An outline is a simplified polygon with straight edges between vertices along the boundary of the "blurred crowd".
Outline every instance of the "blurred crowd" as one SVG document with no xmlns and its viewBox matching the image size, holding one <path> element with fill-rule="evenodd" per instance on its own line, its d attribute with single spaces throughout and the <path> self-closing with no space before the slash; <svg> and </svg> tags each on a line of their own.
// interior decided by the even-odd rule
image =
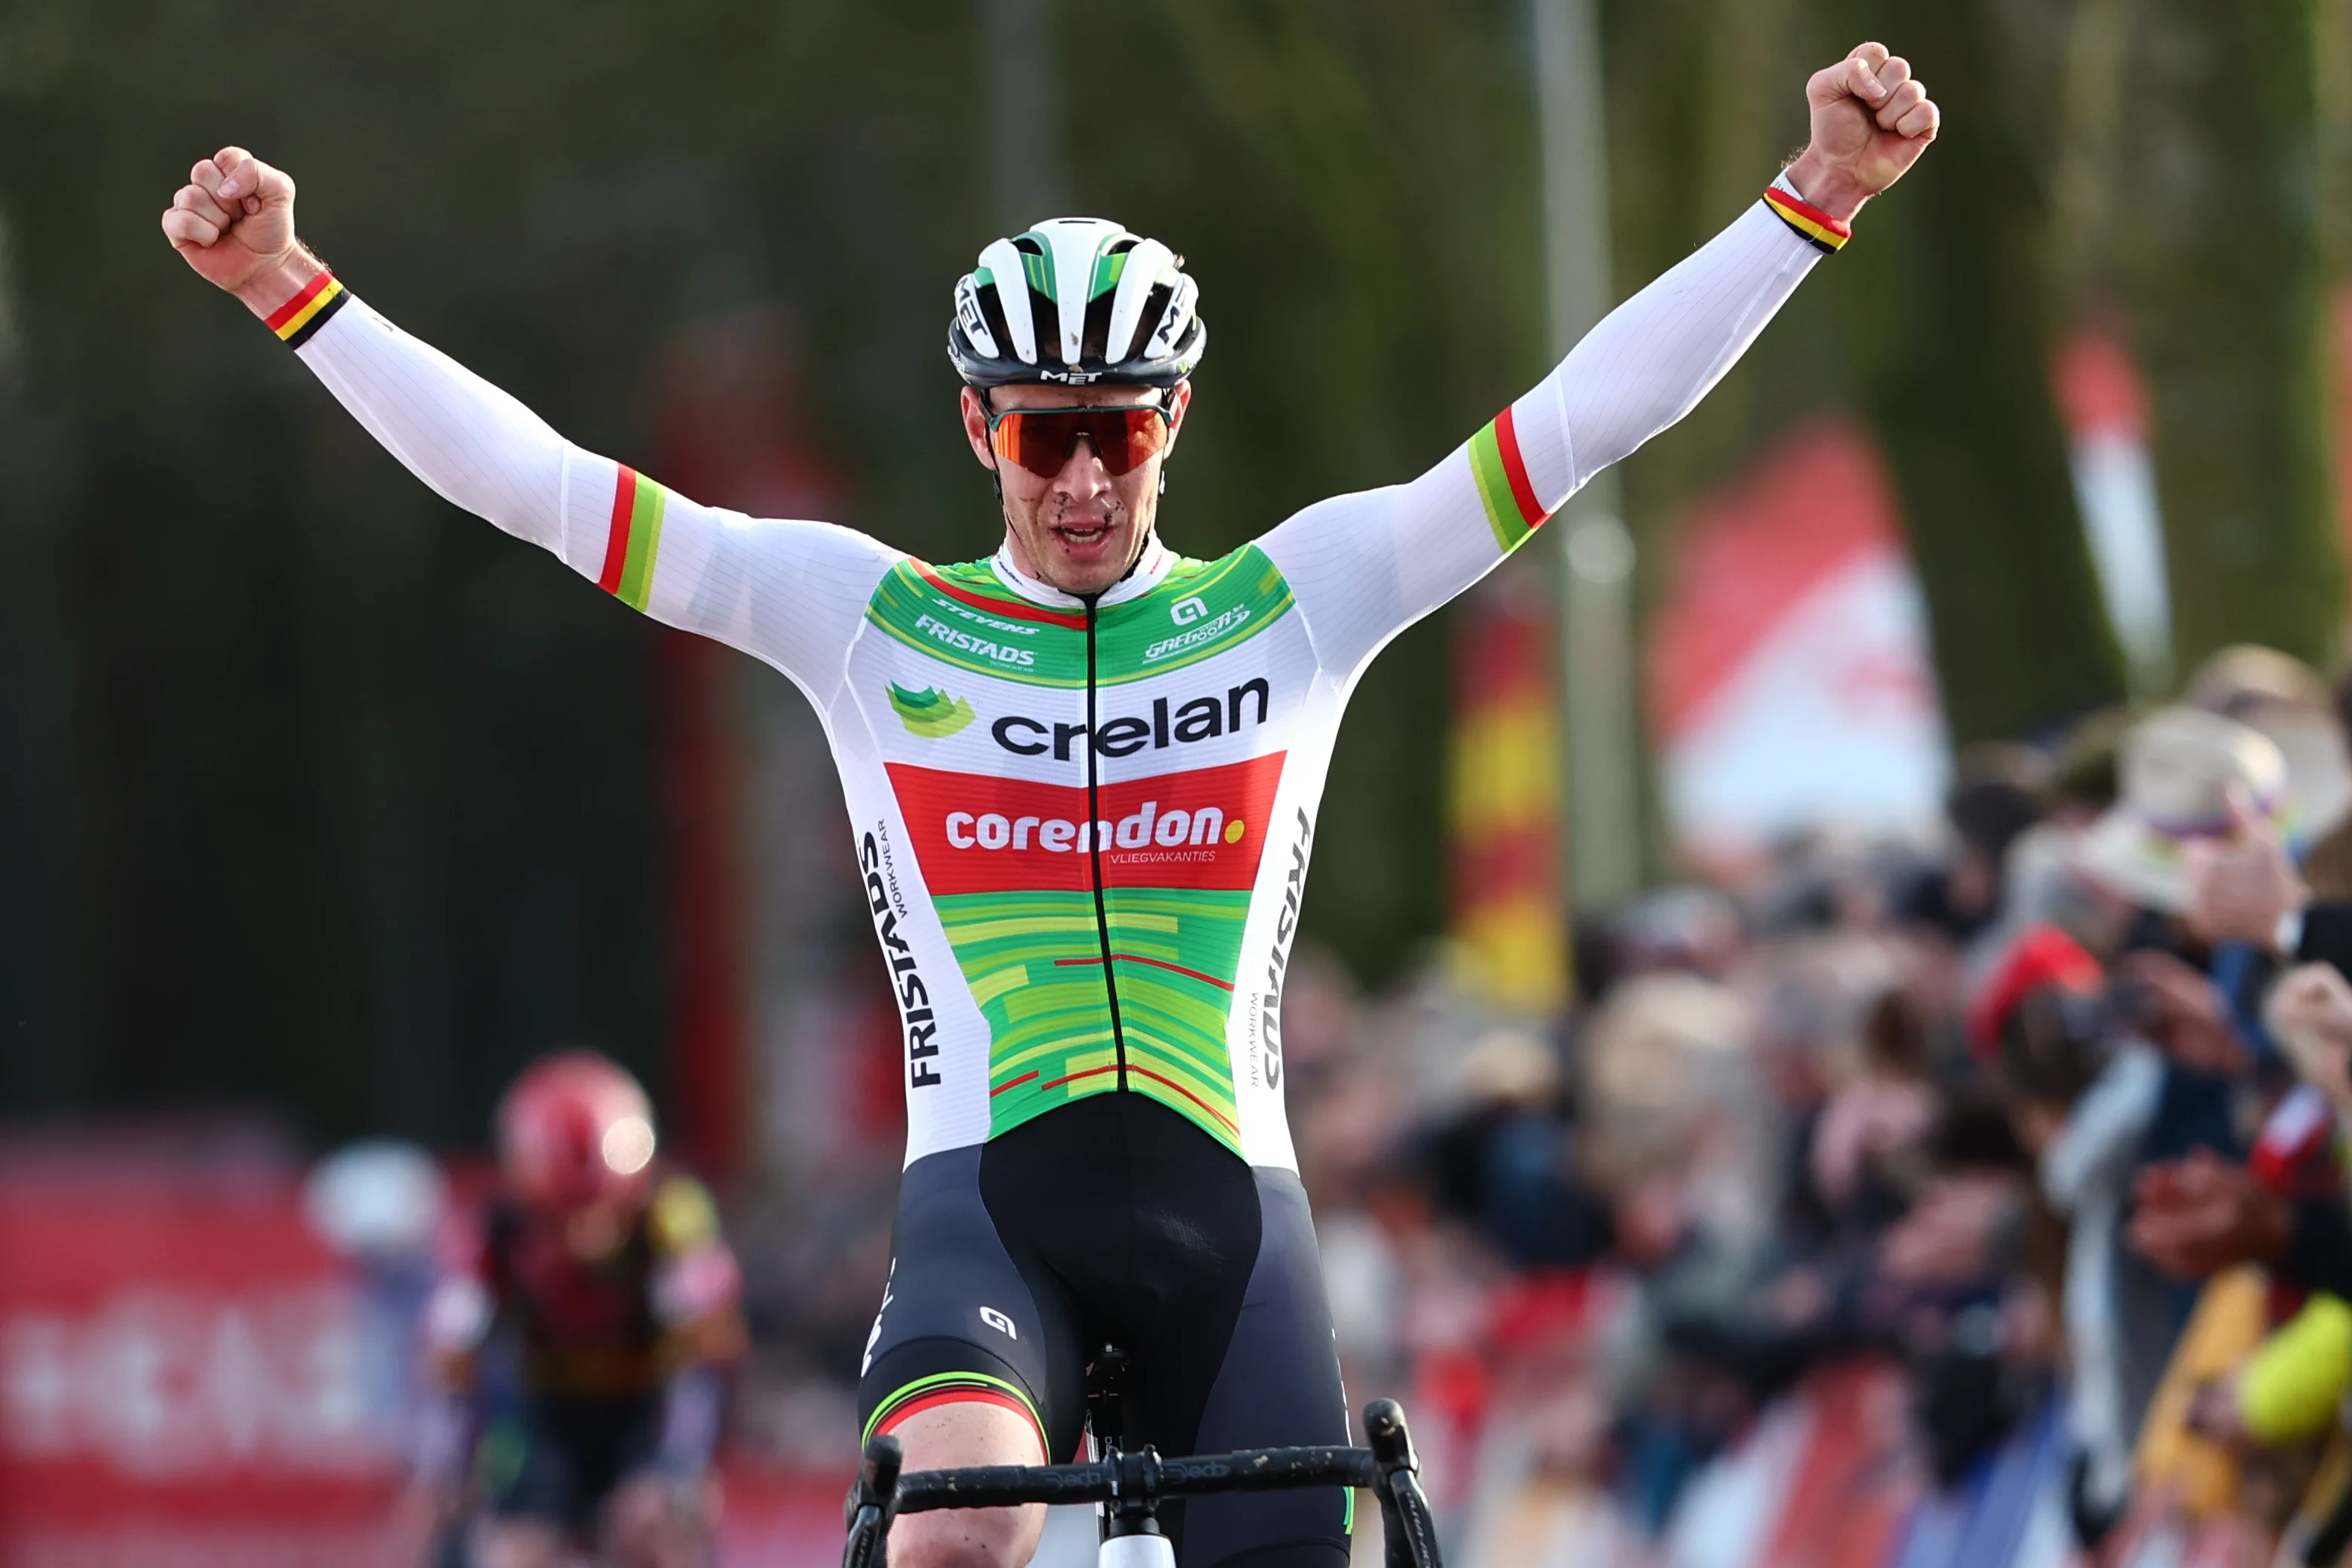
<svg viewBox="0 0 2352 1568">
<path fill-rule="evenodd" d="M 2341 691 L 2283 654 L 2239 647 L 2209 660 L 2172 705 L 2097 715 L 2038 743 L 1978 748 L 1960 756 L 1938 846 L 1790 842 L 1740 888 L 1684 886 L 1648 896 L 1582 938 L 1578 1015 L 1557 1036 L 1482 1017 L 1433 973 L 1421 994 L 1367 1009 L 1334 982 L 1301 994 L 1292 1107 L 1352 1389 L 1399 1393 L 1415 1416 L 1463 1563 L 2336 1563 L 2352 1533 L 2352 1454 L 2339 1413 L 2352 1369 L 2352 1231 L 2340 1155 L 2352 1102 L 2352 780 Z"/>
<path fill-rule="evenodd" d="M 1351 1386 L 1407 1398 L 1463 1563 L 1593 1563 L 2173 1562 L 2336 1561 L 2350 1533 L 2338 1404 L 2352 1373 L 2352 1243 L 2338 1156 L 2340 1118 L 2351 1114 L 2352 777 L 2337 691 L 2291 658 L 2245 647 L 2210 660 L 2171 706 L 2097 715 L 2039 743 L 1979 748 L 1960 757 L 1940 845 L 1791 842 L 1739 888 L 1684 886 L 1651 895 L 1584 936 L 1578 1015 L 1557 1035 L 1486 1017 L 1434 969 L 1413 994 L 1366 1007 L 1328 973 L 1298 991 L 1292 1106 Z"/>
</svg>

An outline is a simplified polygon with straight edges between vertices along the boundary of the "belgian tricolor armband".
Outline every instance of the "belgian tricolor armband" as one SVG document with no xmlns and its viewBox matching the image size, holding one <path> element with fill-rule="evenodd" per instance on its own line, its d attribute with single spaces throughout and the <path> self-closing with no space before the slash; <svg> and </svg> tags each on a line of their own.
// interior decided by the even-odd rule
<svg viewBox="0 0 2352 1568">
<path fill-rule="evenodd" d="M 322 270 L 295 296 L 266 319 L 268 326 L 285 342 L 299 349 L 351 298 L 348 292 L 331 272 Z"/>
<path fill-rule="evenodd" d="M 1832 217 L 1776 184 L 1766 190 L 1763 199 L 1768 207 L 1793 231 L 1822 252 L 1833 254 L 1843 247 L 1852 235 L 1851 225 Z"/>
</svg>

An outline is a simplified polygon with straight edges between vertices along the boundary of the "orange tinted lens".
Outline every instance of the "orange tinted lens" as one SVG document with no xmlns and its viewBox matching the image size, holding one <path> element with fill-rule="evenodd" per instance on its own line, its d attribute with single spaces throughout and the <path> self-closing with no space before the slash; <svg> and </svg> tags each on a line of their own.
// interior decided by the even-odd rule
<svg viewBox="0 0 2352 1568">
<path fill-rule="evenodd" d="M 1143 464 L 1165 447 L 1169 429 L 1165 417 L 1155 408 L 1117 410 L 1097 436 L 1096 444 L 1109 472 L 1120 476 Z"/>
<path fill-rule="evenodd" d="M 992 436 L 992 446 L 998 457 L 1047 479 L 1059 473 L 1081 435 L 1086 436 L 1108 471 L 1115 476 L 1129 472 L 1166 447 L 1168 427 L 1162 414 L 1155 408 L 1110 408 L 1013 412 L 1001 416 Z"/>
</svg>

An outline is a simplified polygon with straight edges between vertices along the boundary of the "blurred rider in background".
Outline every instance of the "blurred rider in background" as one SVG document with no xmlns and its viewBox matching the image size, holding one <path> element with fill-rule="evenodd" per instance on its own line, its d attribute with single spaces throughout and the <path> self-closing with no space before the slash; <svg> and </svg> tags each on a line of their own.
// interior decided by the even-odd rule
<svg viewBox="0 0 2352 1568">
<path fill-rule="evenodd" d="M 508 1091 L 497 1114 L 500 1186 L 489 1202 L 452 1227 L 425 1327 L 429 1377 L 446 1396 L 420 1456 L 423 1474 L 457 1511 L 470 1473 L 488 1516 L 474 1533 L 472 1558 L 485 1568 L 551 1568 L 587 1550 L 623 1568 L 689 1568 L 705 1561 L 717 1494 L 709 1471 L 721 1421 L 724 1369 L 744 1346 L 738 1266 L 720 1235 L 711 1198 L 696 1180 L 658 1167 L 650 1102 L 638 1082 L 616 1064 L 590 1051 L 550 1055 L 529 1068 Z M 487 1368 L 512 1359 L 512 1399 L 489 1400 Z"/>
</svg>

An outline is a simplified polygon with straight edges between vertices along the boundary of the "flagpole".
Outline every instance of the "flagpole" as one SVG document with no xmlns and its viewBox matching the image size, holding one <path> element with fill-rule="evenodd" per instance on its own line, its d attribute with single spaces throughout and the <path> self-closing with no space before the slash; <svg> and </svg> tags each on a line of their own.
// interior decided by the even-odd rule
<svg viewBox="0 0 2352 1568">
<path fill-rule="evenodd" d="M 1559 656 L 1568 758 L 1567 886 L 1577 907 L 1606 906 L 1639 889 L 1642 876 L 1640 779 L 1635 701 L 1637 678 L 1633 624 L 1633 541 L 1622 520 L 1622 492 L 1614 470 L 1605 470 L 1567 503 L 1550 527 L 1561 552 Z M 1596 0 L 1533 0 L 1548 310 L 1554 356 L 1562 357 L 1613 304 L 1610 254 L 1609 194 L 1602 70 Z"/>
<path fill-rule="evenodd" d="M 982 15 L 986 85 L 990 189 L 997 226 L 1009 232 L 1019 233 L 1039 219 L 1066 215 L 1069 202 L 1063 126 L 1058 20 L 1053 0 L 977 0 Z"/>
</svg>

